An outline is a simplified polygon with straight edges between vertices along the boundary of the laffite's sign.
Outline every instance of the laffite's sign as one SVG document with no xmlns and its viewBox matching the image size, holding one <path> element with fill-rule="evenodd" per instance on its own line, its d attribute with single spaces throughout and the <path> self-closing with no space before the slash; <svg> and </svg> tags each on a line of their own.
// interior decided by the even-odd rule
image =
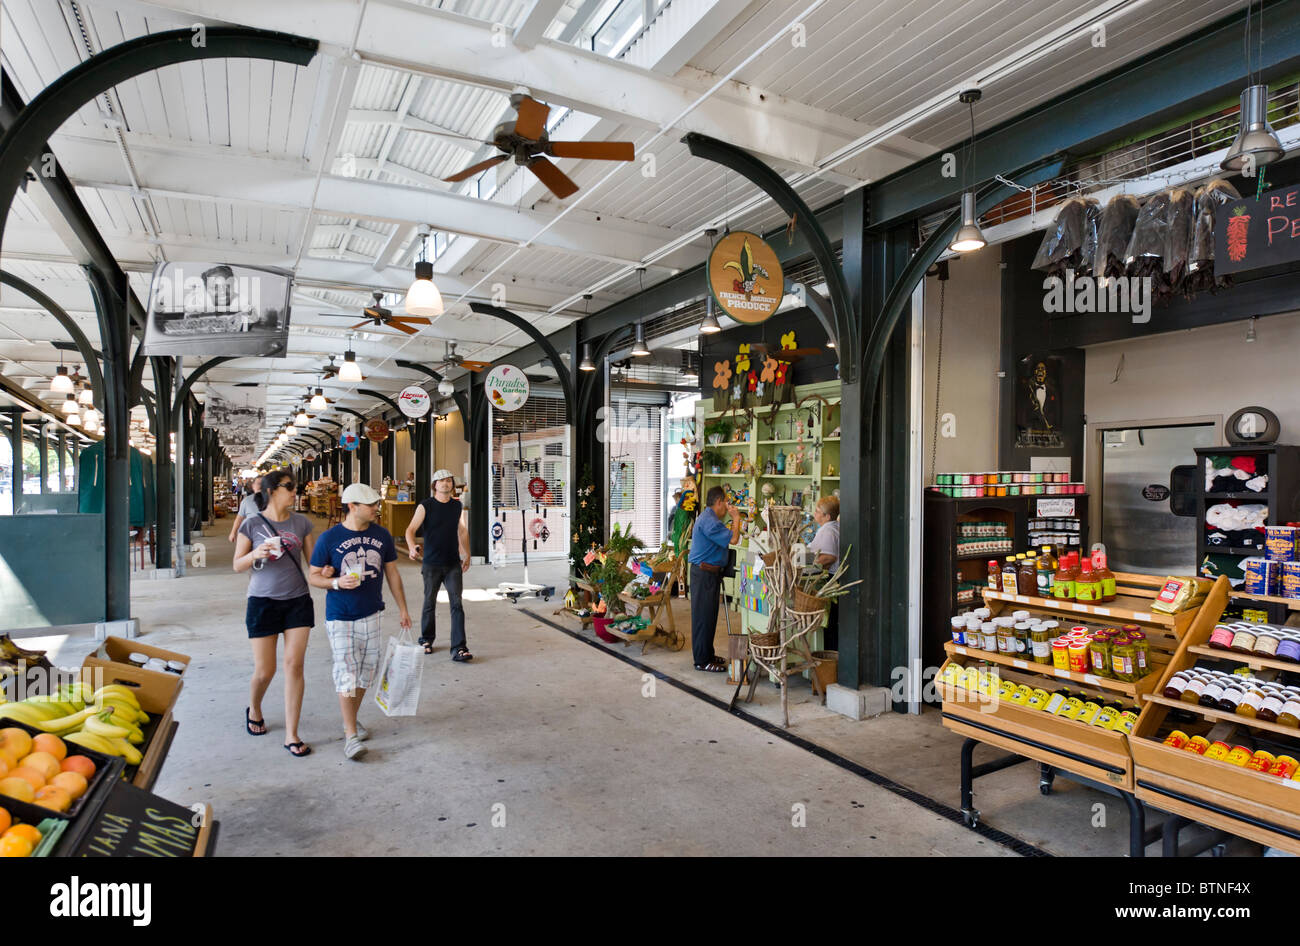
<svg viewBox="0 0 1300 946">
<path fill-rule="evenodd" d="M 1225 204 L 1216 214 L 1215 251 L 1215 273 L 1224 274 L 1255 269 L 1291 262 L 1300 259 L 1300 185 L 1267 192 L 1258 199 L 1244 198 Z"/>
</svg>

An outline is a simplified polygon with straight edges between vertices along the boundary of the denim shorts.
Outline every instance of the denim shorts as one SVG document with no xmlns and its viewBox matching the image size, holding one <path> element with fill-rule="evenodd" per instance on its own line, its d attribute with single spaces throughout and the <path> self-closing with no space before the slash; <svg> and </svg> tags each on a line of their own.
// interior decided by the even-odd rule
<svg viewBox="0 0 1300 946">
<path fill-rule="evenodd" d="M 310 594 L 285 600 L 251 596 L 247 598 L 246 622 L 249 639 L 278 635 L 289 628 L 314 626 L 314 605 Z"/>
</svg>

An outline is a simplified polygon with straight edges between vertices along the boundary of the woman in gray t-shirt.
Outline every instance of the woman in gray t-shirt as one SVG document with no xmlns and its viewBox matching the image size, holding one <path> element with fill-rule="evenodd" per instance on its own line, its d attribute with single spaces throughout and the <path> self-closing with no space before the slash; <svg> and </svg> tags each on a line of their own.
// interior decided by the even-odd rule
<svg viewBox="0 0 1300 946">
<path fill-rule="evenodd" d="M 306 516 L 293 512 L 295 481 L 290 471 L 280 470 L 263 475 L 261 493 L 253 494 L 258 510 L 238 527 L 234 564 L 235 572 L 251 571 L 245 620 L 254 655 L 254 671 L 250 686 L 250 704 L 246 711 L 246 731 L 253 736 L 267 733 L 260 704 L 276 672 L 278 636 L 284 634 L 286 749 L 297 757 L 309 754 L 312 749 L 299 739 L 297 731 L 304 691 L 303 664 L 310 631 L 314 623 L 314 608 L 305 573 L 305 563 L 310 560 L 312 523 Z"/>
<path fill-rule="evenodd" d="M 261 485 L 261 477 L 257 477 L 252 482 L 251 491 L 246 493 L 241 500 L 237 513 L 230 532 L 229 541 L 234 543 L 240 529 L 244 522 L 257 515 L 260 510 L 256 503 L 256 497 L 260 491 Z"/>
</svg>

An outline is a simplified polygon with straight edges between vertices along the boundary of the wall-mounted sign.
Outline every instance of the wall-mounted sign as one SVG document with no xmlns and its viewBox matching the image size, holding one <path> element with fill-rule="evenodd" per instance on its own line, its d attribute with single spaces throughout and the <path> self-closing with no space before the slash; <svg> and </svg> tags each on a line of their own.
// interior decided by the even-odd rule
<svg viewBox="0 0 1300 946">
<path fill-rule="evenodd" d="M 716 243 L 709 257 L 708 270 L 709 285 L 714 298 L 726 313 L 739 322 L 753 324 L 764 322 L 776 311 L 784 294 L 784 278 L 780 262 L 771 247 L 757 235 L 744 231 L 733 231 Z"/>
<path fill-rule="evenodd" d="M 412 385 L 403 389 L 396 398 L 400 410 L 407 418 L 418 419 L 426 415 L 431 407 L 431 399 L 427 391 L 417 385 Z"/>
<path fill-rule="evenodd" d="M 279 357 L 285 355 L 289 328 L 292 273 L 285 269 L 216 263 L 169 262 L 156 265 L 151 283 L 143 352 L 150 355 L 241 356 Z"/>
<path fill-rule="evenodd" d="M 1143 498 L 1152 502 L 1160 502 L 1169 499 L 1170 495 L 1170 488 L 1161 484 L 1150 484 L 1143 488 L 1142 493 Z"/>
<path fill-rule="evenodd" d="M 1263 193 L 1259 199 L 1245 198 L 1229 201 L 1215 210 L 1215 274 L 1224 274 L 1287 263 L 1300 259 L 1300 184 Z"/>
<path fill-rule="evenodd" d="M 380 443 L 386 440 L 389 435 L 390 431 L 388 424 L 381 418 L 372 418 L 365 423 L 364 428 L 364 432 L 366 437 L 373 442 Z"/>
<path fill-rule="evenodd" d="M 356 432 L 350 428 L 346 428 L 340 432 L 339 444 L 343 449 L 351 451 L 356 449 L 359 443 L 359 438 Z"/>
<path fill-rule="evenodd" d="M 1074 498 L 1054 498 L 1050 499 L 1038 499 L 1036 505 L 1036 515 L 1041 518 L 1047 518 L 1070 517 L 1076 515 L 1076 504 Z"/>
<path fill-rule="evenodd" d="M 506 412 L 516 411 L 527 402 L 530 391 L 530 384 L 524 372 L 512 365 L 499 365 L 489 370 L 484 380 L 484 387 L 489 401 L 494 409 Z"/>
</svg>

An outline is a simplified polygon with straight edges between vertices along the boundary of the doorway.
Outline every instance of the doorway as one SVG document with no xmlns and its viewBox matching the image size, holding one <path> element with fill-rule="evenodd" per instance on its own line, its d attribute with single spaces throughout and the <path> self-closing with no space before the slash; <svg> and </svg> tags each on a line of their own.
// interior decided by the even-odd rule
<svg viewBox="0 0 1300 946">
<path fill-rule="evenodd" d="M 1178 516 L 1171 511 L 1170 485 L 1172 468 L 1196 463 L 1195 449 L 1220 443 L 1221 417 L 1199 417 L 1195 418 L 1089 424 L 1089 482 L 1096 485 L 1100 500 L 1093 505 L 1090 533 L 1106 545 L 1109 567 L 1116 571 L 1160 575 L 1197 575 L 1196 548 L 1197 523 L 1194 517 Z"/>
</svg>

